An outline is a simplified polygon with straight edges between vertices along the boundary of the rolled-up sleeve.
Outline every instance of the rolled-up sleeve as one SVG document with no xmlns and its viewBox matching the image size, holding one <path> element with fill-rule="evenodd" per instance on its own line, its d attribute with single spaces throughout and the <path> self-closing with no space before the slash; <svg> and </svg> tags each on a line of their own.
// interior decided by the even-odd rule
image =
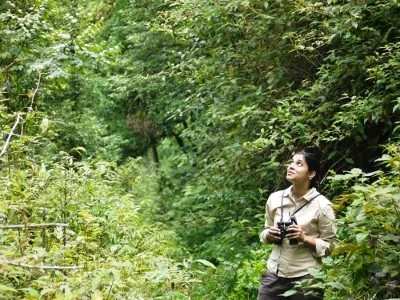
<svg viewBox="0 0 400 300">
<path fill-rule="evenodd" d="M 315 250 L 311 253 L 316 257 L 321 257 L 326 256 L 330 254 L 332 249 L 336 246 L 337 242 L 337 226 L 335 218 L 335 215 L 333 210 L 332 205 L 327 205 L 322 207 L 319 214 L 318 221 L 319 237 L 315 238 L 316 244 Z"/>
<path fill-rule="evenodd" d="M 260 233 L 259 238 L 260 236 L 260 241 L 264 243 L 269 243 L 267 239 L 267 234 L 268 236 L 269 230 L 267 229 L 265 229 Z"/>
<path fill-rule="evenodd" d="M 264 230 L 260 233 L 259 238 L 260 236 L 260 241 L 264 243 L 271 243 L 267 240 L 267 236 L 269 232 L 269 228 L 274 225 L 274 222 L 271 211 L 271 202 L 272 200 L 270 195 L 265 205 L 265 219 Z"/>
</svg>

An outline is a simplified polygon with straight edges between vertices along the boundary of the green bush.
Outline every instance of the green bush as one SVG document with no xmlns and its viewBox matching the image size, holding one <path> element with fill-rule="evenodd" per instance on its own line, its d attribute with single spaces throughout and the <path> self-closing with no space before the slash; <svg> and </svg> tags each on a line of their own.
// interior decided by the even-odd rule
<svg viewBox="0 0 400 300">
<path fill-rule="evenodd" d="M 129 299 L 150 298 L 174 299 L 185 298 L 189 285 L 195 280 L 191 270 L 191 260 L 184 261 L 185 252 L 180 251 L 178 236 L 160 224 L 146 222 L 146 209 L 151 198 L 139 198 L 144 195 L 142 180 L 146 175 L 140 162 L 133 160 L 119 169 L 113 164 L 99 161 L 87 162 L 77 162 L 65 153 L 60 153 L 51 161 L 42 161 L 39 156 L 32 160 L 25 159 L 24 167 L 20 161 L 18 168 L 11 166 L 1 169 L 1 194 L 0 216 L 2 224 L 26 224 L 21 230 L 0 230 L 0 246 L 2 275 L 0 289 L 4 299 L 84 299 L 91 299 L 95 296 Z M 64 231 L 62 227 L 41 229 L 29 228 L 30 223 L 64 223 L 69 224 Z M 76 266 L 80 269 L 70 270 L 55 269 L 45 270 L 40 266 Z M 127 192 L 126 169 L 138 171 L 129 174 L 131 181 Z M 146 186 L 146 194 L 152 194 L 150 186 Z M 179 256 L 181 262 L 172 259 Z"/>
<path fill-rule="evenodd" d="M 400 210 L 400 146 L 393 144 L 387 147 L 387 153 L 378 161 L 385 171 L 381 170 L 367 174 L 358 169 L 354 169 L 344 175 L 334 175 L 331 179 L 332 187 L 346 188 L 344 193 L 335 199 L 336 207 L 338 211 L 339 233 L 340 243 L 331 256 L 324 260 L 325 268 L 325 286 L 329 292 L 329 299 L 342 299 L 346 297 L 353 297 L 353 299 L 387 299 L 399 297 L 400 293 L 399 271 L 398 264 L 400 258 L 399 254 Z"/>
</svg>

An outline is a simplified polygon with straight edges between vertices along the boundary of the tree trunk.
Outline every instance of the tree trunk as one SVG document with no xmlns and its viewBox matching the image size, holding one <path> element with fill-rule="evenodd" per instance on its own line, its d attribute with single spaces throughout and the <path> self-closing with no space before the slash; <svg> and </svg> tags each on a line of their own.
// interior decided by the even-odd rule
<svg viewBox="0 0 400 300">
<path fill-rule="evenodd" d="M 185 146 L 183 139 L 177 134 L 173 132 L 172 134 L 174 137 L 179 146 L 182 150 L 185 154 L 186 153 Z"/>
<path fill-rule="evenodd" d="M 159 158 L 157 150 L 156 142 L 154 141 L 152 141 L 151 144 L 152 154 L 153 158 L 153 162 L 156 162 L 154 163 L 159 164 Z"/>
</svg>

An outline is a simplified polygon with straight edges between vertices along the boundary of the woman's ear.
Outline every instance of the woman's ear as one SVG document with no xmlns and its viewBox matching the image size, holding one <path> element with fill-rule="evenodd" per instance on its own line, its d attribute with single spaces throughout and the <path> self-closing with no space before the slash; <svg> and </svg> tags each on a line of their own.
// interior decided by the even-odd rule
<svg viewBox="0 0 400 300">
<path fill-rule="evenodd" d="M 308 173 L 310 174 L 308 175 L 310 182 L 316 175 L 316 171 L 312 171 Z"/>
</svg>

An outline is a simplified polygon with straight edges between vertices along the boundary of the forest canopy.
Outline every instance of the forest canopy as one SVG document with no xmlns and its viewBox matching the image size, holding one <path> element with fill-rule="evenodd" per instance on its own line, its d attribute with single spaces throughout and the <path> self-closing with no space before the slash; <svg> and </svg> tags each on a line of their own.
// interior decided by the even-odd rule
<svg viewBox="0 0 400 300">
<path fill-rule="evenodd" d="M 0 3 L 0 164 L 0 294 L 2 299 L 256 299 L 260 277 L 272 247 L 260 244 L 258 236 L 263 227 L 265 201 L 270 193 L 288 186 L 284 174 L 287 162 L 297 149 L 312 148 L 321 150 L 324 175 L 320 179 L 320 189 L 334 205 L 339 225 L 339 243 L 332 255 L 324 259 L 322 271 L 314 271 L 312 285 L 324 288 L 327 299 L 392 299 L 400 297 L 399 253 L 400 227 L 400 2 L 396 0 L 327 0 L 323 1 L 249 0 L 80 0 L 14 0 Z"/>
</svg>

